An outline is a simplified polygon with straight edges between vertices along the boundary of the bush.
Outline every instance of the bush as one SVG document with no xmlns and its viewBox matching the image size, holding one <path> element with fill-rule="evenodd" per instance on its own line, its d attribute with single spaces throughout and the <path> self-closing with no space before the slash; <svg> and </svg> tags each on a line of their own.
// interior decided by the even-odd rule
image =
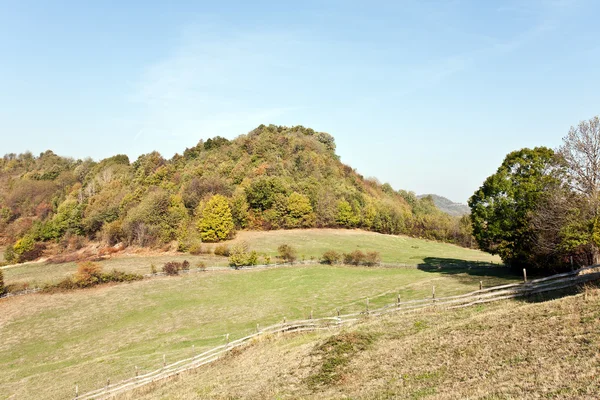
<svg viewBox="0 0 600 400">
<path fill-rule="evenodd" d="M 271 262 L 271 257 L 269 255 L 265 254 L 264 253 L 263 258 L 264 265 L 269 265 Z"/>
<path fill-rule="evenodd" d="M 154 275 L 155 274 L 157 273 L 157 269 L 155 265 L 153 264 L 151 264 L 150 269 L 150 273 Z"/>
<path fill-rule="evenodd" d="M 250 266 L 258 264 L 258 255 L 256 251 L 249 252 L 247 243 L 242 242 L 235 245 L 231 251 L 229 258 L 229 265 L 236 269 L 243 266 Z"/>
<path fill-rule="evenodd" d="M 293 263 L 296 259 L 297 258 L 297 254 L 296 249 L 295 250 L 292 246 L 285 244 L 283 244 L 278 247 L 279 258 L 280 258 L 285 262 Z"/>
<path fill-rule="evenodd" d="M 103 273 L 101 266 L 89 261 L 78 263 L 78 269 L 75 276 L 66 278 L 62 281 L 53 285 L 49 285 L 44 288 L 45 291 L 64 290 L 70 290 L 80 288 L 86 288 L 95 286 L 100 284 L 112 282 L 130 282 L 143 279 L 143 276 L 136 274 L 131 274 L 120 271 L 114 270 L 108 273 Z"/>
<path fill-rule="evenodd" d="M 189 247 L 189 253 L 193 255 L 198 255 L 203 254 L 204 249 L 203 248 L 201 244 L 197 243 L 193 244 Z"/>
<path fill-rule="evenodd" d="M 228 246 L 223 244 L 222 244 L 215 247 L 214 254 L 216 255 L 228 257 L 231 255 L 231 252 Z"/>
<path fill-rule="evenodd" d="M 9 263 L 13 263 L 18 261 L 18 257 L 14 251 L 14 247 L 11 245 L 10 245 L 5 249 L 4 254 L 4 259 Z"/>
<path fill-rule="evenodd" d="M 90 261 L 86 261 L 78 263 L 77 272 L 75 276 L 76 281 L 85 282 L 92 282 L 96 279 L 99 278 L 102 272 L 102 267 Z"/>
<path fill-rule="evenodd" d="M 166 274 L 170 276 L 178 275 L 180 271 L 183 267 L 182 263 L 172 261 L 164 264 L 163 268 L 162 266 L 162 271 Z"/>
<path fill-rule="evenodd" d="M 362 251 L 358 250 L 356 250 L 351 253 L 347 253 L 343 255 L 343 259 L 345 264 L 352 265 L 360 265 L 364 263 L 365 259 L 365 255 Z"/>
<path fill-rule="evenodd" d="M 181 265 L 181 269 L 185 271 L 189 271 L 190 267 L 190 263 L 186 260 L 184 260 Z"/>
<path fill-rule="evenodd" d="M 321 263 L 331 265 L 339 263 L 341 256 L 338 252 L 331 250 L 324 252 L 321 258 Z"/>
<path fill-rule="evenodd" d="M 201 261 L 196 263 L 196 267 L 200 270 L 204 272 L 207 270 L 206 265 L 204 262 Z"/>
<path fill-rule="evenodd" d="M 371 252 L 367 252 L 365 256 L 364 262 L 366 266 L 372 266 L 379 265 L 381 261 L 381 257 L 379 253 L 380 252 L 372 251 Z"/>
</svg>

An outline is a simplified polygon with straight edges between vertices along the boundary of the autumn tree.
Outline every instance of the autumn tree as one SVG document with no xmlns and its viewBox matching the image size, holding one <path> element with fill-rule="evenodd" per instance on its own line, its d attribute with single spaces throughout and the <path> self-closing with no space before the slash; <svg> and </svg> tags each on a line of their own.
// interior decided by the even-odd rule
<svg viewBox="0 0 600 400">
<path fill-rule="evenodd" d="M 221 195 L 214 195 L 207 203 L 203 210 L 198 226 L 202 240 L 208 242 L 217 242 L 228 238 L 233 233 L 234 227 L 233 219 L 227 198 Z"/>
<path fill-rule="evenodd" d="M 308 197 L 302 194 L 295 192 L 293 192 L 287 200 L 287 225 L 289 228 L 304 227 L 310 227 L 314 222 L 313 210 Z"/>
<path fill-rule="evenodd" d="M 570 214 L 571 220 L 562 228 L 567 230 L 571 239 L 571 248 L 586 248 L 589 258 L 588 262 L 595 264 L 600 261 L 600 129 L 600 118 L 596 116 L 586 121 L 581 121 L 576 127 L 571 127 L 557 153 L 563 158 L 568 178 L 568 183 L 573 193 L 566 196 L 560 204 L 564 210 L 555 210 L 554 216 L 559 217 Z M 579 200 L 577 205 L 572 204 L 574 200 Z M 568 208 L 570 212 L 566 213 L 564 208 Z"/>
</svg>

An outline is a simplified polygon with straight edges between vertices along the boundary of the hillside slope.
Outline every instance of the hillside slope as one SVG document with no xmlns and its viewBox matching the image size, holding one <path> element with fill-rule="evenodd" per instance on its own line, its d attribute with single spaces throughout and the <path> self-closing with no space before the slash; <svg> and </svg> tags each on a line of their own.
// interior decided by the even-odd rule
<svg viewBox="0 0 600 400">
<path fill-rule="evenodd" d="M 126 155 L 117 155 L 98 162 L 63 158 L 48 150 L 36 157 L 29 153 L 5 155 L 0 161 L 0 240 L 8 244 L 7 261 L 26 261 L 42 255 L 46 242 L 58 242 L 61 249 L 78 246 L 78 238 L 103 241 L 110 245 L 120 242 L 142 246 L 160 246 L 178 240 L 180 250 L 187 250 L 199 241 L 218 241 L 233 235 L 235 229 L 256 229 L 261 230 L 318 227 L 359 228 L 389 234 L 404 234 L 468 245 L 471 237 L 470 224 L 440 212 L 428 199 L 418 200 L 414 194 L 404 191 L 396 191 L 389 185 L 365 179 L 350 167 L 343 164 L 335 153 L 335 141 L 329 134 L 302 127 L 262 126 L 233 140 L 217 137 L 203 141 L 168 160 L 156 152 L 143 155 L 131 163 Z"/>
<path fill-rule="evenodd" d="M 590 288 L 586 293 L 541 303 L 511 301 L 459 310 L 375 319 L 337 333 L 310 334 L 268 339 L 255 344 L 237 354 L 179 377 L 152 385 L 120 397 L 124 399 L 154 399 L 241 398 L 260 399 L 283 398 L 327 399 L 335 398 L 372 399 L 506 399 L 519 398 L 592 399 L 600 392 L 600 351 L 600 290 Z"/>
<path fill-rule="evenodd" d="M 430 196 L 437 208 L 446 213 L 452 216 L 461 216 L 470 214 L 470 208 L 465 204 L 453 202 L 453 201 L 445 197 L 433 194 L 418 195 L 419 200 Z"/>
</svg>

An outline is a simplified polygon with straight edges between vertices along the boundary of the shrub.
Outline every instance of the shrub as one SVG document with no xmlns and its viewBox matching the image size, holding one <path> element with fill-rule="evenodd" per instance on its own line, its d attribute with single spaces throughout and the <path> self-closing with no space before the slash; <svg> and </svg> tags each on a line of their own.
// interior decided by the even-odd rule
<svg viewBox="0 0 600 400">
<path fill-rule="evenodd" d="M 343 255 L 343 259 L 345 264 L 352 265 L 361 265 L 365 260 L 365 255 L 362 251 L 358 250 L 356 250 L 351 253 L 347 253 Z"/>
<path fill-rule="evenodd" d="M 331 265 L 336 264 L 340 261 L 341 257 L 341 256 L 338 252 L 331 250 L 324 252 L 321 258 L 321 262 L 324 264 L 328 264 Z"/>
<path fill-rule="evenodd" d="M 223 244 L 216 246 L 214 250 L 214 254 L 216 255 L 228 257 L 230 256 L 231 252 L 228 246 Z"/>
<path fill-rule="evenodd" d="M 264 256 L 263 254 L 263 261 L 265 265 L 269 265 L 271 262 L 271 257 L 269 255 L 265 254 Z"/>
<path fill-rule="evenodd" d="M 17 262 L 18 258 L 15 252 L 14 251 L 14 247 L 11 245 L 10 245 L 5 249 L 4 254 L 4 258 L 8 263 L 12 263 Z"/>
<path fill-rule="evenodd" d="M 369 266 L 373 266 L 378 265 L 381 261 L 381 257 L 378 251 L 372 251 L 366 253 L 364 261 L 365 265 Z"/>
<path fill-rule="evenodd" d="M 17 262 L 21 263 L 34 260 L 42 256 L 43 252 L 45 248 L 45 244 L 36 242 L 32 235 L 25 235 L 14 244 L 13 248 L 14 256 L 13 260 Z M 5 255 L 6 258 L 6 252 Z"/>
<path fill-rule="evenodd" d="M 285 244 L 283 244 L 278 247 L 279 258 L 281 258 L 284 262 L 288 262 L 292 263 L 296 260 L 297 256 L 296 248 L 295 250 L 292 246 Z"/>
<path fill-rule="evenodd" d="M 87 261 L 78 263 L 77 273 L 75 274 L 74 281 L 75 285 L 79 287 L 87 287 L 95 285 L 102 282 L 102 269 L 99 265 L 89 261 Z"/>
<path fill-rule="evenodd" d="M 196 263 L 196 267 L 203 272 L 205 272 L 207 270 L 206 265 L 204 262 L 201 261 Z"/>
<path fill-rule="evenodd" d="M 229 265 L 236 269 L 243 266 L 250 266 L 258 264 L 258 255 L 256 251 L 249 252 L 247 243 L 242 242 L 235 245 L 231 251 L 229 258 Z"/>
<path fill-rule="evenodd" d="M 190 263 L 186 260 L 184 260 L 181 265 L 181 269 L 185 271 L 189 271 L 190 267 Z"/>
<path fill-rule="evenodd" d="M 101 234 L 102 241 L 106 243 L 111 246 L 116 244 L 122 241 L 124 237 L 124 234 L 121 221 L 117 220 L 109 223 L 105 223 L 102 227 Z"/>
<path fill-rule="evenodd" d="M 74 277 L 68 277 L 54 285 L 47 285 L 44 289 L 44 291 L 66 290 L 71 290 L 79 288 L 86 288 L 109 282 L 130 282 L 143 279 L 143 275 L 126 273 L 125 272 L 114 270 L 108 273 L 103 273 L 100 266 L 92 262 L 86 262 L 78 263 L 78 270 Z"/>
<path fill-rule="evenodd" d="M 180 270 L 182 269 L 182 263 L 172 261 L 164 264 L 162 271 L 166 274 L 170 276 L 178 275 Z"/>
<path fill-rule="evenodd" d="M 203 250 L 204 250 L 201 244 L 197 243 L 193 244 L 189 247 L 189 253 L 193 255 L 198 255 L 203 254 Z"/>
<path fill-rule="evenodd" d="M 150 269 L 151 274 L 153 274 L 153 275 L 157 273 L 157 269 L 155 265 L 153 264 L 151 264 Z"/>
</svg>

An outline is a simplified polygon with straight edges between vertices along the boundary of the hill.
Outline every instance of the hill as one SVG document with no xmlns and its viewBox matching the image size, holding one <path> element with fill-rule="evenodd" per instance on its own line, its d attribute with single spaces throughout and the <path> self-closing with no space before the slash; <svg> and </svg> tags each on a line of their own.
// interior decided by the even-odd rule
<svg viewBox="0 0 600 400">
<path fill-rule="evenodd" d="M 335 153 L 335 141 L 331 135 L 301 127 L 261 126 L 233 140 L 217 137 L 202 141 L 167 160 L 157 152 L 142 155 L 132 163 L 126 155 L 117 155 L 97 162 L 90 159 L 76 160 L 58 156 L 49 150 L 35 157 L 30 153 L 5 155 L 0 161 L 0 238 L 8 246 L 5 254 L 8 262 L 32 260 L 43 254 L 81 246 L 81 240 L 98 240 L 110 245 L 120 242 L 130 245 L 161 247 L 176 240 L 180 251 L 186 251 L 202 242 L 217 241 L 233 237 L 237 229 L 261 230 L 322 227 L 360 228 L 387 234 L 403 234 L 467 245 L 471 243 L 470 223 L 441 213 L 429 199 L 419 199 L 411 193 L 402 190 L 396 191 L 388 184 L 381 184 L 374 179 L 365 179 L 350 167 L 343 164 Z"/>
<path fill-rule="evenodd" d="M 456 203 L 442 196 L 437 195 L 433 194 L 426 194 L 417 196 L 420 199 L 430 197 L 437 208 L 446 213 L 452 216 L 461 216 L 470 214 L 470 208 L 465 204 L 460 203 Z"/>
<path fill-rule="evenodd" d="M 254 399 L 283 398 L 327 399 L 336 398 L 369 399 L 532 399 L 536 398 L 577 399 L 597 398 L 600 388 L 597 345 L 600 341 L 600 324 L 597 311 L 600 306 L 600 290 L 587 288 L 586 293 L 545 302 L 510 301 L 458 310 L 421 313 L 380 318 L 334 333 L 316 333 L 263 340 L 229 357 L 169 380 L 158 382 L 118 397 L 122 399 L 217 399 L 240 398 Z"/>
</svg>

